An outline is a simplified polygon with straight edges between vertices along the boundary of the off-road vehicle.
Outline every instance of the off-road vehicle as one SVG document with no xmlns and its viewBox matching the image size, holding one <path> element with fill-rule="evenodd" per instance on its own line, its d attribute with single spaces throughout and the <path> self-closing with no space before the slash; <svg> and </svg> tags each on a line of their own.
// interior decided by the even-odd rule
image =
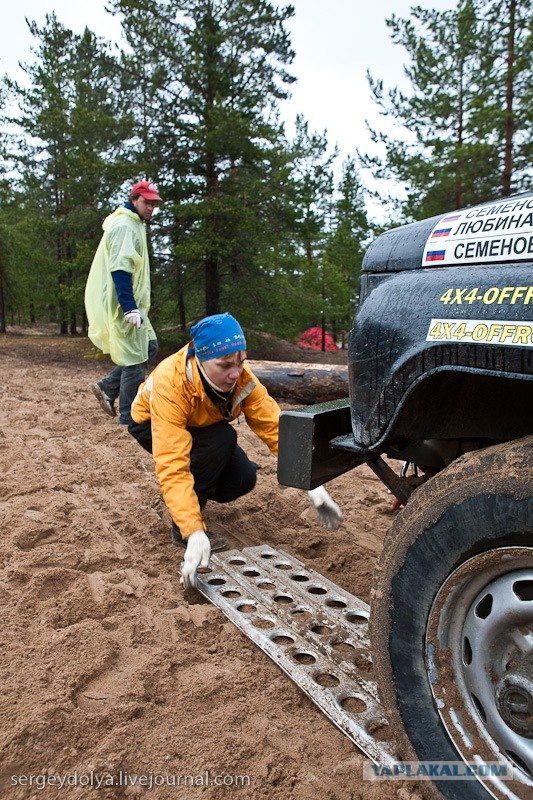
<svg viewBox="0 0 533 800">
<path fill-rule="evenodd" d="M 372 592 L 370 625 L 373 659 L 379 690 L 395 733 L 401 758 L 423 762 L 468 762 L 478 766 L 478 781 L 435 780 L 430 791 L 437 797 L 471 800 L 533 797 L 533 192 L 457 211 L 394 229 L 380 236 L 370 245 L 363 263 L 360 301 L 349 342 L 349 398 L 282 413 L 278 477 L 281 484 L 310 489 L 364 463 L 374 470 L 403 506 L 385 539 Z M 508 766 L 515 777 L 506 781 L 504 772 L 483 766 L 492 764 Z"/>
</svg>

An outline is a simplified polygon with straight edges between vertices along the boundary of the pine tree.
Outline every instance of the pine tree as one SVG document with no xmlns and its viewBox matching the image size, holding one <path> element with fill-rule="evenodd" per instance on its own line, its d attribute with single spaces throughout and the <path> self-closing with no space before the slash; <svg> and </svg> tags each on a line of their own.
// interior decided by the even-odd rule
<svg viewBox="0 0 533 800">
<path fill-rule="evenodd" d="M 293 167 L 291 176 L 292 190 L 292 201 L 295 213 L 294 240 L 298 261 L 298 281 L 301 295 L 298 306 L 303 312 L 300 322 L 300 331 L 310 326 L 321 326 L 324 332 L 330 314 L 332 285 L 337 278 L 325 262 L 324 258 L 328 232 L 332 222 L 334 186 L 333 166 L 338 150 L 329 151 L 326 133 L 312 132 L 303 116 L 297 115 L 295 137 L 292 145 Z"/>
<path fill-rule="evenodd" d="M 334 212 L 332 228 L 325 251 L 324 260 L 330 279 L 330 285 L 337 290 L 330 289 L 331 303 L 329 314 L 332 331 L 336 337 L 344 339 L 344 335 L 350 328 L 358 300 L 361 269 L 365 248 L 369 240 L 371 231 L 365 204 L 365 194 L 354 159 L 349 158 L 344 162 L 339 189 L 339 196 L 334 205 Z"/>
<path fill-rule="evenodd" d="M 31 219 L 31 227 L 42 234 L 29 265 L 34 272 L 45 272 L 55 283 L 54 298 L 42 297 L 41 301 L 57 306 L 61 333 L 75 333 L 82 316 L 85 279 L 96 244 L 101 233 L 102 206 L 109 208 L 110 198 L 125 177 L 122 149 L 130 128 L 130 122 L 122 105 L 121 95 L 109 72 L 110 55 L 107 47 L 86 29 L 82 35 L 75 35 L 61 24 L 53 14 L 48 16 L 42 29 L 34 22 L 29 23 L 30 31 L 38 43 L 34 51 L 35 60 L 24 67 L 29 83 L 28 88 L 8 79 L 7 85 L 20 110 L 11 121 L 19 127 L 20 135 L 12 154 L 19 177 L 17 184 L 21 197 L 19 226 L 21 231 Z"/>
<path fill-rule="evenodd" d="M 495 54 L 486 65 L 486 74 L 490 84 L 493 98 L 492 113 L 499 153 L 501 175 L 500 192 L 502 196 L 507 196 L 518 190 L 525 190 L 533 185 L 531 166 L 533 151 L 531 135 L 533 124 L 533 30 L 532 23 L 533 0 L 492 0 L 483 4 L 481 10 L 487 30 L 491 33 Z"/>
<path fill-rule="evenodd" d="M 407 198 L 400 206 L 406 219 L 419 218 L 487 200 L 501 193 L 501 175 L 505 158 L 502 137 L 510 112 L 514 123 L 521 127 L 521 133 L 516 132 L 516 141 L 530 132 L 522 119 L 505 109 L 505 78 L 502 72 L 506 39 L 494 35 L 487 0 L 460 0 L 456 9 L 442 12 L 415 7 L 409 19 L 392 18 L 386 21 L 392 32 L 392 40 L 406 49 L 410 61 L 405 73 L 413 87 L 409 95 L 395 88 L 386 93 L 382 81 L 368 77 L 373 95 L 383 114 L 404 126 L 407 133 L 400 139 L 372 130 L 373 141 L 384 146 L 386 157 L 363 157 L 363 163 L 372 169 L 377 178 L 391 178 L 401 182 Z M 525 81 L 526 72 L 531 78 L 531 63 L 514 61 L 512 69 L 514 88 L 524 94 L 531 81 Z M 523 182 L 518 178 L 514 190 L 523 189 Z M 511 190 L 509 176 L 506 190 Z M 516 0 L 504 0 L 508 5 Z"/>
<path fill-rule="evenodd" d="M 294 79 L 285 71 L 293 56 L 284 24 L 294 12 L 291 6 L 281 10 L 265 0 L 171 0 L 167 3 L 138 0 L 114 0 L 113 9 L 123 15 L 123 27 L 136 63 L 157 64 L 149 69 L 152 126 L 147 129 L 148 150 L 156 160 L 166 201 L 163 213 L 172 258 L 165 269 L 167 283 L 178 293 L 181 327 L 184 327 L 186 298 L 194 316 L 218 312 L 223 307 L 243 306 L 242 283 L 257 275 L 268 236 L 268 185 L 274 182 L 281 130 L 276 116 L 276 103 L 287 95 L 287 87 Z M 257 319 L 256 309 L 249 303 L 243 314 Z"/>
<path fill-rule="evenodd" d="M 0 211 L 0 333 L 5 333 L 6 327 L 6 302 L 7 284 L 9 279 L 10 263 L 7 240 L 7 231 L 5 207 L 5 202 Z M 4 198 L 8 198 L 12 195 L 7 175 L 8 168 L 6 163 L 7 153 L 7 144 L 6 129 L 7 125 L 5 109 L 6 103 L 6 91 L 4 86 L 0 83 L 0 189 Z"/>
</svg>

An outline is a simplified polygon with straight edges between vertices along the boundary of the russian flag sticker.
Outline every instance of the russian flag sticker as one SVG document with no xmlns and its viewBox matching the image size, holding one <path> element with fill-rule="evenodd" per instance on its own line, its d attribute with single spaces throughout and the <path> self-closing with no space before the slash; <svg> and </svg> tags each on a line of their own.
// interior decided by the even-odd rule
<svg viewBox="0 0 533 800">
<path fill-rule="evenodd" d="M 430 250 L 426 252 L 425 261 L 427 262 L 440 261 L 445 259 L 446 250 Z"/>
</svg>

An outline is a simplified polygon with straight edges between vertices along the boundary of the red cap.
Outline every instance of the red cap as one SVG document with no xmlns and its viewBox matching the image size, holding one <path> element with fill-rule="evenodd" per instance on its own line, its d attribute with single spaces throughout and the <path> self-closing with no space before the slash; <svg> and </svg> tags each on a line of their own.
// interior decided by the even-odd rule
<svg viewBox="0 0 533 800">
<path fill-rule="evenodd" d="M 156 185 L 151 182 L 147 181 L 142 181 L 135 183 L 132 187 L 131 192 L 131 196 L 140 195 L 146 200 L 161 201 L 163 199 L 159 196 Z"/>
</svg>

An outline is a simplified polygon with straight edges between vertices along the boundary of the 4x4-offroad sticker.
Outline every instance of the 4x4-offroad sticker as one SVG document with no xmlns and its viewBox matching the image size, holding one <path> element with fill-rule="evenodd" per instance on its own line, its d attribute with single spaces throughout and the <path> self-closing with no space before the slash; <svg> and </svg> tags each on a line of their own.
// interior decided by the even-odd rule
<svg viewBox="0 0 533 800">
<path fill-rule="evenodd" d="M 437 265 L 533 260 L 533 196 L 527 195 L 519 199 L 502 201 L 456 212 L 440 218 L 428 237 L 422 260 L 422 266 Z"/>
<path fill-rule="evenodd" d="M 475 320 L 431 319 L 427 334 L 426 341 L 435 342 L 453 342 L 483 344 L 492 344 L 517 347 L 533 347 L 533 323 L 525 321 L 489 320 Z"/>
<path fill-rule="evenodd" d="M 528 305 L 533 303 L 533 286 L 506 286 L 502 287 L 490 287 L 486 289 L 477 287 L 466 287 L 460 288 L 456 287 L 448 288 L 438 299 L 444 304 L 456 305 L 466 304 L 471 305 L 476 302 L 488 305 L 508 303 L 511 305 L 519 304 Z"/>
</svg>

